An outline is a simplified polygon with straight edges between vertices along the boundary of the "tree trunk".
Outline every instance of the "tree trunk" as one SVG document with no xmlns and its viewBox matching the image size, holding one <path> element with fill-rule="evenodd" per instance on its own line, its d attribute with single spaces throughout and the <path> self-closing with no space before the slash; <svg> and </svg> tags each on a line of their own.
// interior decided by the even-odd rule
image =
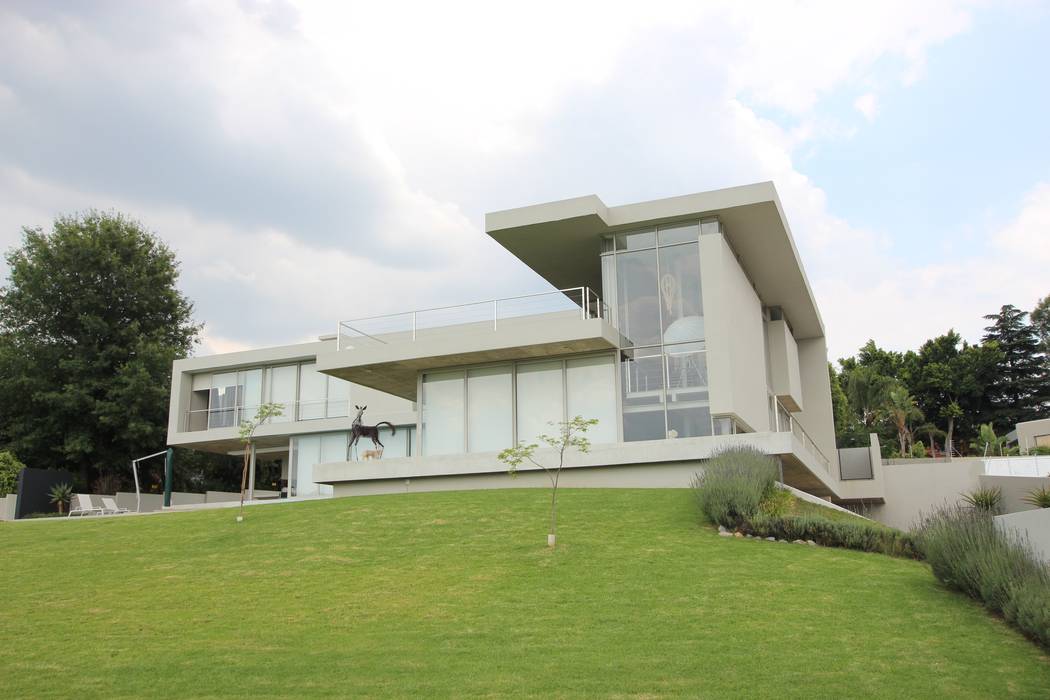
<svg viewBox="0 0 1050 700">
<path fill-rule="evenodd" d="M 243 518 L 243 508 L 249 462 L 250 449 L 250 445 L 246 445 L 242 471 L 242 475 L 240 495 L 240 509 L 238 519 Z"/>
<path fill-rule="evenodd" d="M 560 469 L 556 474 L 553 481 L 551 507 L 550 529 L 548 541 L 549 546 L 553 547 L 556 546 L 556 501 L 558 482 L 560 475 Z"/>
<path fill-rule="evenodd" d="M 948 427 L 945 448 L 949 461 L 953 458 L 953 438 L 954 418 L 950 417 L 948 421 Z"/>
</svg>

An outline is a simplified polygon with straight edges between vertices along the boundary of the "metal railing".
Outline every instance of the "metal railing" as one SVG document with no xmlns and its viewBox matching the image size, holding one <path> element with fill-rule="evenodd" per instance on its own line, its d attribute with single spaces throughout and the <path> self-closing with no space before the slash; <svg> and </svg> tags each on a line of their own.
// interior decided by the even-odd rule
<svg viewBox="0 0 1050 700">
<path fill-rule="evenodd" d="M 774 416 L 774 427 L 777 432 L 792 432 L 809 452 L 814 456 L 821 465 L 826 473 L 831 474 L 831 463 L 801 425 L 781 403 L 774 397 L 770 397 L 775 403 L 773 412 Z"/>
<path fill-rule="evenodd" d="M 258 406 L 238 406 L 233 407 L 198 409 L 185 411 L 183 431 L 192 432 L 212 429 L 237 428 L 242 421 L 249 420 L 254 417 Z M 280 403 L 284 408 L 283 415 L 267 419 L 263 424 L 301 421 L 328 418 L 343 418 L 349 416 L 349 400 L 338 400 L 318 399 Z"/>
<path fill-rule="evenodd" d="M 542 316 L 563 315 L 578 315 L 581 320 L 596 318 L 612 321 L 608 308 L 594 291 L 586 286 L 441 307 L 341 321 L 337 327 L 337 349 L 341 350 L 415 341 L 422 338 L 445 334 L 453 328 L 458 332 L 475 332 L 496 331 L 503 325 Z"/>
</svg>

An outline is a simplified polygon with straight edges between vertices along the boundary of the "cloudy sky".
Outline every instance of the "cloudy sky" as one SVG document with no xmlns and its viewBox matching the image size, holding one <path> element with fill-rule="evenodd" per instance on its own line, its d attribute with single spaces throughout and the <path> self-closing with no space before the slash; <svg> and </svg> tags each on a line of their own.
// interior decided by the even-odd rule
<svg viewBox="0 0 1050 700">
<path fill-rule="evenodd" d="M 832 358 L 851 354 L 869 338 L 901 350 L 952 327 L 979 340 L 984 315 L 1009 302 L 1029 310 L 1050 286 L 1050 3 L 954 2 L 695 2 L 366 3 L 264 2 L 7 2 L 0 3 L 0 248 L 16 246 L 23 226 L 47 227 L 56 215 L 95 208 L 125 211 L 169 242 L 182 262 L 182 284 L 206 330 L 200 353 L 293 342 L 334 331 L 338 319 L 543 290 L 546 284 L 483 235 L 484 212 L 592 193 L 612 205 L 766 180 L 778 187 L 826 324 Z"/>
</svg>

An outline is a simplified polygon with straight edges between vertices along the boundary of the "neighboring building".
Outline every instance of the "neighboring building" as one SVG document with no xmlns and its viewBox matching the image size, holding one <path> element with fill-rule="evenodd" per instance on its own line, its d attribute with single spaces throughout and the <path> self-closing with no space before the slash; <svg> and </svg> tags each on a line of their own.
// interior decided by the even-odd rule
<svg viewBox="0 0 1050 700">
<path fill-rule="evenodd" d="M 1028 454 L 1036 447 L 1050 448 L 1050 418 L 1041 419 L 1017 423 L 1015 433 L 1018 446 L 1022 454 Z"/>
<path fill-rule="evenodd" d="M 312 343 L 186 359 L 173 364 L 169 445 L 238 454 L 237 424 L 262 402 L 283 403 L 286 415 L 259 428 L 256 467 L 286 481 L 291 496 L 540 484 L 538 472 L 511 481 L 496 454 L 519 441 L 532 442 L 554 422 L 576 415 L 600 419 L 590 436 L 594 447 L 588 455 L 573 455 L 563 483 L 584 485 L 687 486 L 700 461 L 726 445 L 750 444 L 780 458 L 786 484 L 843 502 L 881 500 L 881 480 L 854 457 L 843 480 L 834 435 L 824 327 L 772 182 L 610 208 L 592 196 L 488 214 L 486 233 L 560 291 L 340 322 L 337 334 Z M 381 460 L 345 460 L 352 405 L 367 405 L 366 425 L 388 420 L 399 428 L 382 432 L 386 448 Z"/>
</svg>

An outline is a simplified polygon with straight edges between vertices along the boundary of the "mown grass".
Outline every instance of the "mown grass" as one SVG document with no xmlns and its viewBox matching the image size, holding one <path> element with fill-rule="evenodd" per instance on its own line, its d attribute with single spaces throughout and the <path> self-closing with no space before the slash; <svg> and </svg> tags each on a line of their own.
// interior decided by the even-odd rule
<svg viewBox="0 0 1050 700">
<path fill-rule="evenodd" d="M 923 563 L 873 554 L 722 537 L 698 520 L 689 490 L 564 490 L 559 497 L 559 549 L 545 548 L 547 491 L 524 489 L 366 497 L 250 508 L 242 525 L 229 510 L 70 522 L 13 523 L 0 525 L 0 689 L 5 697 L 429 696 L 804 697 L 1045 697 L 1050 684 L 1050 658 L 971 600 L 940 586 Z"/>
</svg>

